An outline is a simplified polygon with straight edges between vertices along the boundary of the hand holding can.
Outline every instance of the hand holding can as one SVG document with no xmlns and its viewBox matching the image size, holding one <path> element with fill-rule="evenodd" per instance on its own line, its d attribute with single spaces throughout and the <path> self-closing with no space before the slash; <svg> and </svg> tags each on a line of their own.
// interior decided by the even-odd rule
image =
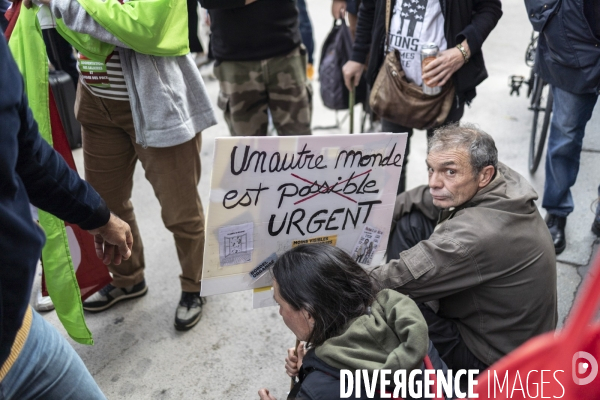
<svg viewBox="0 0 600 400">
<path fill-rule="evenodd" d="M 437 57 L 439 50 L 438 46 L 434 43 L 426 43 L 421 46 L 421 69 L 423 75 L 423 70 L 427 64 L 434 60 Z M 439 94 L 441 91 L 441 87 L 437 86 L 432 87 L 427 85 L 427 83 L 423 79 L 422 87 L 423 93 L 431 96 Z"/>
</svg>

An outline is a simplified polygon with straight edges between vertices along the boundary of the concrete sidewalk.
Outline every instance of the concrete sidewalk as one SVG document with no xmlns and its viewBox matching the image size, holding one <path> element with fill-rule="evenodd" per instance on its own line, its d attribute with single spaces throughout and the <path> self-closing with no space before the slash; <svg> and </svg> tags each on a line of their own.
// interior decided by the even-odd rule
<svg viewBox="0 0 600 400">
<path fill-rule="evenodd" d="M 109 399 L 257 399 L 257 389 L 268 387 L 278 399 L 284 399 L 289 388 L 289 379 L 283 370 L 286 349 L 294 345 L 295 337 L 285 326 L 276 308 L 251 310 L 251 292 L 245 292 L 209 297 L 200 325 L 188 332 L 176 332 L 173 326 L 175 308 L 180 296 L 179 267 L 172 237 L 162 224 L 159 205 L 148 182 L 144 179 L 142 167 L 137 167 L 133 200 L 144 242 L 147 267 L 146 275 L 149 291 L 145 297 L 120 304 L 101 314 L 86 314 L 88 325 L 94 335 L 95 346 L 84 346 L 71 342 Z M 504 1 L 504 17 L 485 43 L 483 50 L 490 77 L 478 87 L 478 94 L 462 120 L 476 123 L 495 138 L 501 160 L 529 179 L 538 192 L 542 193 L 544 178 L 543 167 L 532 177 L 527 170 L 527 153 L 532 113 L 527 110 L 528 98 L 509 96 L 508 76 L 514 74 L 528 75 L 529 70 L 524 63 L 524 54 L 529 40 L 531 28 L 521 1 Z M 570 308 L 598 243 L 590 228 L 593 218 L 590 206 L 597 196 L 596 192 L 600 179 L 600 105 L 598 105 L 587 131 L 578 180 L 573 190 L 576 208 L 567 225 L 568 248 L 558 259 L 559 316 L 562 323 Z M 214 138 L 229 135 L 221 113 L 217 108 L 219 124 L 203 133 L 202 159 L 204 168 L 199 189 L 204 201 L 208 198 Z M 414 136 L 408 168 L 408 188 L 428 182 L 424 161 L 426 150 L 425 132 L 417 131 Z M 314 27 L 316 43 L 320 46 L 331 27 L 330 1 L 307 0 Z M 314 81 L 314 126 L 328 126 L 336 123 L 335 113 L 323 107 L 320 99 L 318 82 Z M 214 105 L 218 95 L 218 82 L 206 79 L 206 86 Z M 66 335 L 54 312 L 44 314 L 46 319 Z M 318 130 L 315 135 L 347 133 L 346 125 L 340 129 Z M 83 169 L 81 149 L 74 152 L 80 173 Z"/>
</svg>

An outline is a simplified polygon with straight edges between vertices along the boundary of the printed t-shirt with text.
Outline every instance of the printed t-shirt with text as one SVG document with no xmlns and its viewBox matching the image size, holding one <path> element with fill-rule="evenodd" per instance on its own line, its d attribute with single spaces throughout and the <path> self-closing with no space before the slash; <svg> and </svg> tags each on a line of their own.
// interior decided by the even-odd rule
<svg viewBox="0 0 600 400">
<path fill-rule="evenodd" d="M 391 52 L 396 49 L 400 52 L 401 65 L 409 82 L 413 82 L 418 85 L 422 85 L 421 57 L 420 59 L 421 44 L 431 42 L 437 44 L 440 52 L 448 48 L 444 33 L 444 19 L 439 0 L 397 0 L 393 12 L 390 25 L 389 47 Z"/>
<path fill-rule="evenodd" d="M 129 97 L 124 77 L 118 52 L 115 51 L 107 58 L 106 62 L 99 62 L 88 59 L 80 53 L 78 55 L 78 67 L 82 84 L 96 96 L 116 100 L 128 101 Z"/>
</svg>

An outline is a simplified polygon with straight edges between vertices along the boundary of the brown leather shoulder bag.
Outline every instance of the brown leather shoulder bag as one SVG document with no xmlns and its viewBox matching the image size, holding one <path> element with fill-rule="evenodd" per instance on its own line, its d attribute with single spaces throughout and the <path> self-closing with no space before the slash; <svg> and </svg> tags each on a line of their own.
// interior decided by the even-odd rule
<svg viewBox="0 0 600 400">
<path fill-rule="evenodd" d="M 438 94 L 433 96 L 423 93 L 421 86 L 408 82 L 402 69 L 399 52 L 395 50 L 387 53 L 382 66 L 378 73 L 370 95 L 370 107 L 380 117 L 409 128 L 427 129 L 439 126 L 445 121 L 451 108 L 455 92 L 451 79 L 442 87 L 442 91 Z M 389 31 L 391 7 L 391 0 L 386 0 L 386 48 L 389 48 Z"/>
</svg>

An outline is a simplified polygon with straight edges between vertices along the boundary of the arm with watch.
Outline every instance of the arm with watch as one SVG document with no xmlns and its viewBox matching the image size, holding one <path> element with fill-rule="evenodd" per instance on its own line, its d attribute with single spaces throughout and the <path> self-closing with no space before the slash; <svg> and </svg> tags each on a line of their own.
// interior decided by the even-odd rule
<svg viewBox="0 0 600 400">
<path fill-rule="evenodd" d="M 475 0 L 473 3 L 473 11 L 470 23 L 464 27 L 456 37 L 456 46 L 451 46 L 446 50 L 440 52 L 435 60 L 425 66 L 423 72 L 423 80 L 429 86 L 443 86 L 453 74 L 469 61 L 472 55 L 481 51 L 481 47 L 484 41 L 496 25 L 502 14 L 501 8 L 501 4 L 499 0 Z M 451 43 L 451 38 L 447 38 L 448 42 Z"/>
</svg>

